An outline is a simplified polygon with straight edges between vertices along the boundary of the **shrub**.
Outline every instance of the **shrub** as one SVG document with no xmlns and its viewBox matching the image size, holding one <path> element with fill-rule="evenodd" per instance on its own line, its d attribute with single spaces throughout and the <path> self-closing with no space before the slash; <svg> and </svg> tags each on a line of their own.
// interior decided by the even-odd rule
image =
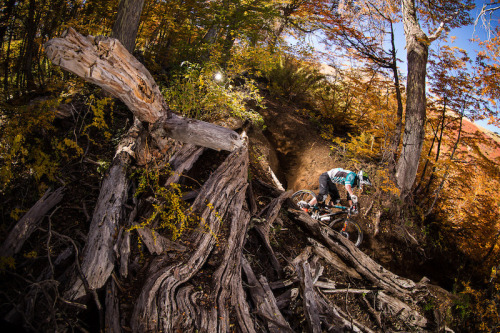
<svg viewBox="0 0 500 333">
<path fill-rule="evenodd" d="M 168 166 L 163 168 L 156 167 L 152 168 L 142 168 L 137 170 L 134 175 L 138 180 L 138 186 L 135 195 L 147 194 L 153 196 L 152 205 L 152 212 L 148 217 L 144 218 L 142 222 L 131 229 L 135 229 L 147 226 L 151 228 L 155 231 L 159 231 L 165 229 L 170 232 L 172 240 L 179 238 L 187 226 L 194 220 L 189 207 L 182 198 L 182 191 L 179 184 L 172 184 L 167 187 L 163 186 L 162 181 L 172 173 Z"/>
<path fill-rule="evenodd" d="M 252 80 L 246 78 L 239 80 L 238 85 L 236 84 L 234 79 L 224 76 L 223 72 L 215 66 L 211 65 L 202 66 L 198 64 L 193 64 L 188 62 L 184 62 L 181 67 L 180 71 L 173 75 L 168 87 L 162 91 L 167 102 L 174 111 L 178 112 L 187 117 L 209 121 L 213 121 L 229 115 L 246 120 L 247 119 L 256 124 L 264 124 L 260 115 L 247 107 L 248 102 L 252 102 L 259 107 L 262 99 Z"/>
<path fill-rule="evenodd" d="M 319 71 L 312 66 L 301 62 L 290 56 L 280 56 L 279 61 L 275 62 L 274 66 L 264 73 L 269 82 L 269 89 L 272 94 L 284 97 L 291 101 L 301 102 L 310 100 L 315 90 L 319 88 L 325 79 L 324 75 L 320 74 Z"/>
</svg>

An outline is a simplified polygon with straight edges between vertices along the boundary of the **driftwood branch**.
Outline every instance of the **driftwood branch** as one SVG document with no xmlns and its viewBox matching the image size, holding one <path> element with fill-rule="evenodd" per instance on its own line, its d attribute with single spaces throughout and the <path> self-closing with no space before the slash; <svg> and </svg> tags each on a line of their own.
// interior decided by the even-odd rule
<svg viewBox="0 0 500 333">
<path fill-rule="evenodd" d="M 0 248 L 0 255 L 6 257 L 12 256 L 18 253 L 21 249 L 26 240 L 27 240 L 36 229 L 42 221 L 44 216 L 62 200 L 64 188 L 62 187 L 54 191 L 48 190 L 36 203 L 15 225 Z"/>
<path fill-rule="evenodd" d="M 114 246 L 116 241 L 117 232 L 125 217 L 125 203 L 128 197 L 129 179 L 127 175 L 127 167 L 131 160 L 130 149 L 120 148 L 112 163 L 111 167 L 103 182 L 93 215 L 86 243 L 83 252 L 82 271 L 91 290 L 95 290 L 103 287 L 115 266 Z M 66 298 L 73 299 L 77 299 L 81 297 L 85 294 L 85 289 L 81 278 L 77 277 L 70 288 L 66 293 Z M 129 147 L 134 140 L 139 134 L 141 130 L 141 124 L 137 122 L 129 130 L 127 134 L 120 142 L 119 147 Z"/>
<path fill-rule="evenodd" d="M 216 149 L 232 151 L 243 146 L 244 140 L 234 131 L 223 127 L 196 120 L 179 117 L 170 111 L 154 79 L 145 67 L 134 57 L 129 53 L 117 39 L 101 36 L 89 36 L 85 37 L 70 28 L 63 33 L 61 38 L 55 38 L 50 40 L 44 45 L 48 58 L 56 65 L 102 88 L 125 103 L 130 110 L 139 121 L 153 124 L 151 134 L 161 151 L 165 146 L 166 137 L 169 137 L 179 141 Z"/>
</svg>

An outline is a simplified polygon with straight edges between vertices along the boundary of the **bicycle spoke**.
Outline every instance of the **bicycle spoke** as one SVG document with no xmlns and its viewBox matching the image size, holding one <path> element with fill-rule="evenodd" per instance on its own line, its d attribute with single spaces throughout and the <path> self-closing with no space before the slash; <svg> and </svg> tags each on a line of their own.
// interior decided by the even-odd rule
<svg viewBox="0 0 500 333">
<path fill-rule="evenodd" d="M 333 222 L 330 226 L 332 229 L 338 232 L 343 236 L 350 240 L 355 246 L 359 246 L 361 243 L 363 235 L 361 229 L 354 221 L 341 219 Z"/>
<path fill-rule="evenodd" d="M 294 203 L 297 204 L 301 201 L 308 203 L 314 198 L 315 198 L 315 194 L 311 191 L 305 190 L 301 190 L 294 193 L 291 198 Z"/>
</svg>

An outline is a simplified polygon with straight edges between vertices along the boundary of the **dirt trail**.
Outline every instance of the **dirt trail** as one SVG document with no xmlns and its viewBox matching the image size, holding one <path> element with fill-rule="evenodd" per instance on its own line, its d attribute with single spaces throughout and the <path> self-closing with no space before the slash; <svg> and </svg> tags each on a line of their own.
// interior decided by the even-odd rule
<svg viewBox="0 0 500 333">
<path fill-rule="evenodd" d="M 289 190 L 297 190 L 305 188 L 317 191 L 319 175 L 335 166 L 335 160 L 330 154 L 329 143 L 320 137 L 318 129 L 309 121 L 308 117 L 295 107 L 289 106 L 285 106 L 274 101 L 267 100 L 265 104 L 267 108 L 259 111 L 264 119 L 267 127 L 264 134 L 276 152 L 278 163 L 271 166 L 285 188 Z"/>
</svg>

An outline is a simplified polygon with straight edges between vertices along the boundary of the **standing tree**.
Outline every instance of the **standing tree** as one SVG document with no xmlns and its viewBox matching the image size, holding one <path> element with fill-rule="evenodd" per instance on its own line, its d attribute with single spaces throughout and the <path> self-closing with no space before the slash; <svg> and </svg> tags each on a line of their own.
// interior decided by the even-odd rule
<svg viewBox="0 0 500 333">
<path fill-rule="evenodd" d="M 466 11 L 472 7 L 470 1 L 437 1 L 418 8 L 415 0 L 401 0 L 407 55 L 407 91 L 405 125 L 402 150 L 396 166 L 396 177 L 398 186 L 401 191 L 401 197 L 404 198 L 409 194 L 414 183 L 418 167 L 425 134 L 426 108 L 426 76 L 429 47 L 432 42 L 440 37 L 447 24 L 454 28 L 471 21 Z M 438 26 L 430 36 L 424 32 L 420 24 L 420 18 L 429 26 L 436 22 L 440 22 Z"/>
<path fill-rule="evenodd" d="M 118 9 L 117 17 L 112 30 L 112 36 L 118 39 L 131 54 L 134 50 L 136 37 L 138 31 L 140 19 L 144 3 L 144 0 L 121 0 Z"/>
</svg>

